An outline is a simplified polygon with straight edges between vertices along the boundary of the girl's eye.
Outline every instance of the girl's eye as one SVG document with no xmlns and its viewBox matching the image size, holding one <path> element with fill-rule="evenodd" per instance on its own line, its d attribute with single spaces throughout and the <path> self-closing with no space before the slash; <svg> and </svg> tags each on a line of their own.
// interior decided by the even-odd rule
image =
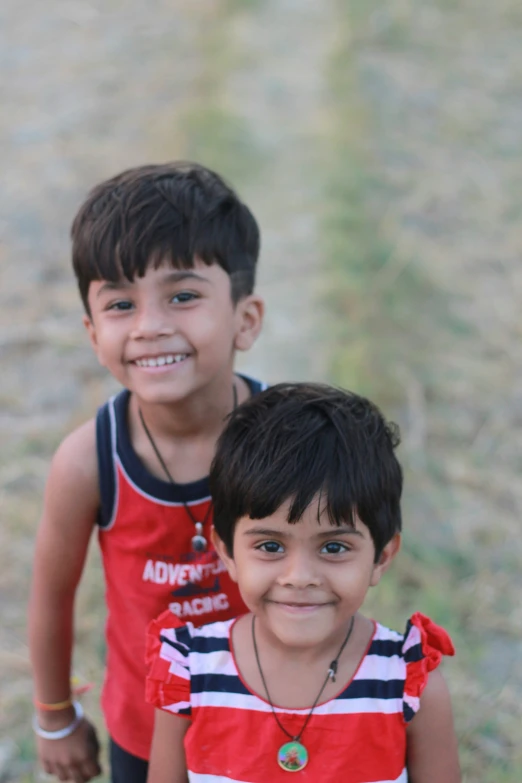
<svg viewBox="0 0 522 783">
<path fill-rule="evenodd" d="M 332 541 L 327 543 L 322 547 L 321 552 L 323 554 L 335 555 L 344 553 L 349 551 L 349 547 L 345 544 L 341 542 L 337 541 Z"/>
<path fill-rule="evenodd" d="M 264 542 L 256 547 L 259 550 L 270 554 L 281 553 L 284 551 L 282 545 L 275 541 L 268 541 Z"/>
<path fill-rule="evenodd" d="M 110 304 L 107 308 L 108 310 L 125 311 L 132 309 L 133 305 L 131 301 L 125 300 L 121 300 Z"/>
<path fill-rule="evenodd" d="M 192 292 L 187 291 L 183 291 L 176 294 L 172 297 L 172 301 L 177 304 L 179 303 L 181 304 L 186 303 L 198 298 L 196 294 Z"/>
</svg>

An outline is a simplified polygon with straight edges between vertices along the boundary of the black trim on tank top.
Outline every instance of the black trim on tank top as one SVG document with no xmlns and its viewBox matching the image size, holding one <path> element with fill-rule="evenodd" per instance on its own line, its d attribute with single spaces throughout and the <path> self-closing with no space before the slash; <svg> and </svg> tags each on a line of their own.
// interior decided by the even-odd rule
<svg viewBox="0 0 522 783">
<path fill-rule="evenodd" d="M 210 496 L 208 475 L 194 482 L 176 484 L 172 484 L 156 477 L 147 470 L 132 447 L 128 425 L 128 409 L 130 398 L 130 392 L 124 389 L 113 398 L 116 430 L 116 452 L 125 472 L 138 489 L 160 502 L 171 503 L 193 503 L 202 502 Z M 116 469 L 112 452 L 110 401 L 99 409 L 96 420 L 97 445 L 101 504 L 98 523 L 101 528 L 108 526 L 113 516 L 116 490 Z M 264 387 L 260 382 L 244 375 L 239 375 L 248 385 L 252 395 L 259 393 Z"/>
<path fill-rule="evenodd" d="M 98 409 L 96 416 L 96 443 L 98 467 L 98 480 L 100 495 L 100 506 L 97 518 L 97 524 L 102 528 L 107 526 L 111 519 L 115 500 L 116 484 L 115 467 L 112 452 L 110 407 L 110 400 Z"/>
</svg>

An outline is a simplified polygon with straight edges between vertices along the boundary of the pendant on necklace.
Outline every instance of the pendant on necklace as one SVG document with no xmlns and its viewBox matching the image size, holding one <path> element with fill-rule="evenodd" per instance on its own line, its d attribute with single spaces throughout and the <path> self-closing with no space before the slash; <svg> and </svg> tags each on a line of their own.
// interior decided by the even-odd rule
<svg viewBox="0 0 522 783">
<path fill-rule="evenodd" d="M 293 740 L 282 745 L 278 752 L 278 762 L 280 767 L 286 771 L 295 772 L 302 770 L 308 764 L 308 753 L 306 747 L 296 740 Z"/>
<path fill-rule="evenodd" d="M 196 534 L 191 538 L 192 548 L 194 552 L 202 552 L 206 550 L 207 546 L 207 541 L 203 533 L 203 526 L 201 522 L 196 522 L 195 525 L 196 530 Z"/>
</svg>

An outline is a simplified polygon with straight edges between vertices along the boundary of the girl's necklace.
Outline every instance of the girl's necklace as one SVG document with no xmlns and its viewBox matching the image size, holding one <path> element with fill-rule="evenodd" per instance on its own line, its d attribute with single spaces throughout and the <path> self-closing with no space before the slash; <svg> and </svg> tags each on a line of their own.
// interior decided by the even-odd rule
<svg viewBox="0 0 522 783">
<path fill-rule="evenodd" d="M 212 502 L 209 503 L 203 522 L 197 520 L 187 502 L 183 500 L 183 505 L 187 513 L 195 527 L 195 534 L 191 540 L 193 551 L 198 553 L 206 550 L 208 543 L 203 533 L 205 526 L 208 521 L 212 507 Z M 149 429 L 146 424 L 140 407 L 138 411 L 141 424 L 149 442 L 162 468 L 171 484 L 175 486 L 176 483 L 165 462 Z M 233 410 L 237 409 L 238 401 L 238 397 L 235 382 L 232 387 L 233 391 Z"/>
<path fill-rule="evenodd" d="M 277 724 L 290 741 L 283 744 L 278 750 L 278 763 L 281 768 L 287 771 L 296 772 L 302 770 L 308 762 L 308 751 L 300 740 L 307 726 L 329 680 L 335 682 L 340 657 L 350 638 L 353 629 L 355 616 L 352 617 L 348 631 L 336 657 L 330 664 L 326 678 L 310 710 L 298 735 L 294 736 L 287 731 L 280 721 L 270 696 L 261 665 L 256 641 L 255 628 L 255 615 L 252 615 L 252 637 L 255 656 L 259 672 L 266 696 Z"/>
</svg>

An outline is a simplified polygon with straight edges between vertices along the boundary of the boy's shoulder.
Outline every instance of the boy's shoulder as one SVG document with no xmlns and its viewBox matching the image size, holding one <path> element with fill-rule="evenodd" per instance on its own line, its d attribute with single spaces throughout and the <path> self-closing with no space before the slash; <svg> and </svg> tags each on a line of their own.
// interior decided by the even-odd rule
<svg viewBox="0 0 522 783">
<path fill-rule="evenodd" d="M 79 525 L 81 518 L 89 527 L 94 524 L 99 504 L 99 488 L 95 422 L 94 417 L 73 430 L 62 440 L 53 457 L 46 485 L 43 516 L 49 524 L 64 529 L 71 524 Z"/>
<path fill-rule="evenodd" d="M 76 473 L 86 478 L 93 475 L 97 477 L 98 469 L 96 454 L 96 418 L 92 418 L 72 430 L 62 441 L 58 447 L 53 459 L 53 464 L 58 466 L 66 472 Z"/>
<path fill-rule="evenodd" d="M 75 476 L 79 479 L 94 480 L 98 486 L 99 469 L 98 448 L 98 442 L 100 435 L 100 427 L 105 417 L 110 420 L 114 410 L 121 408 L 125 412 L 128 401 L 129 393 L 126 389 L 111 397 L 99 407 L 97 413 L 85 422 L 78 426 L 65 436 L 58 447 L 53 458 L 52 467 L 65 472 L 66 475 Z"/>
</svg>

